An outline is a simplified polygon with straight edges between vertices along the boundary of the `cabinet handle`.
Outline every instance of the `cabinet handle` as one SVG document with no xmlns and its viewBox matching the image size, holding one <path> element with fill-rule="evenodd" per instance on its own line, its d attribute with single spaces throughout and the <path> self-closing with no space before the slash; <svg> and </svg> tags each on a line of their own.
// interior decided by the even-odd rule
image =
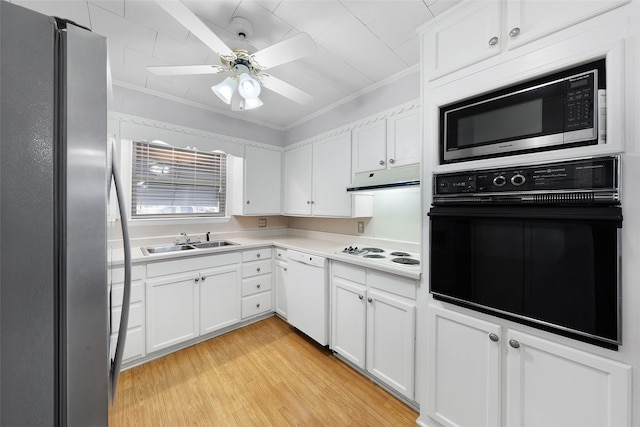
<svg viewBox="0 0 640 427">
<path fill-rule="evenodd" d="M 286 266 L 284 269 L 285 273 L 287 270 Z"/>
<path fill-rule="evenodd" d="M 488 42 L 489 45 L 492 46 L 496 45 L 498 42 L 498 37 L 494 36 Z"/>
<path fill-rule="evenodd" d="M 509 340 L 509 344 L 512 348 L 516 349 L 520 347 L 520 343 L 516 340 L 513 339 Z"/>
<path fill-rule="evenodd" d="M 198 277 L 197 276 L 194 280 L 195 282 L 199 282 L 200 278 Z"/>
<path fill-rule="evenodd" d="M 497 342 L 499 340 L 499 336 L 498 335 L 494 333 L 490 333 L 489 335 L 489 339 L 493 342 Z"/>
<path fill-rule="evenodd" d="M 366 300 L 370 303 L 372 303 L 373 299 L 370 297 Z"/>
<path fill-rule="evenodd" d="M 257 284 L 257 285 L 258 290 L 261 286 L 260 284 Z"/>
<path fill-rule="evenodd" d="M 520 32 L 520 28 L 519 27 L 515 27 L 509 32 L 509 36 L 513 38 L 514 37 L 518 36 Z"/>
<path fill-rule="evenodd" d="M 203 275 L 201 278 L 201 281 L 205 281 L 206 280 L 206 276 Z"/>
<path fill-rule="evenodd" d="M 385 161 L 384 160 L 380 160 L 379 163 L 380 165 L 384 165 L 385 163 Z"/>
<path fill-rule="evenodd" d="M 260 258 L 261 256 L 260 252 L 259 254 L 258 252 L 256 255 L 257 258 Z"/>
<path fill-rule="evenodd" d="M 250 200 L 248 200 L 247 199 L 246 204 L 250 204 Z"/>
<path fill-rule="evenodd" d="M 258 272 L 262 271 L 261 270 L 261 268 L 259 267 L 255 270 Z"/>
<path fill-rule="evenodd" d="M 258 309 L 260 307 L 260 303 L 257 303 L 256 306 Z"/>
<path fill-rule="evenodd" d="M 364 296 L 362 295 L 358 295 L 359 299 L 362 300 L 363 300 Z"/>
<path fill-rule="evenodd" d="M 390 164 L 394 164 L 395 162 L 396 161 L 392 158 L 390 159 L 389 159 L 388 163 Z"/>
<path fill-rule="evenodd" d="M 309 205 L 311 204 L 311 201 L 308 200 L 306 203 Z"/>
</svg>

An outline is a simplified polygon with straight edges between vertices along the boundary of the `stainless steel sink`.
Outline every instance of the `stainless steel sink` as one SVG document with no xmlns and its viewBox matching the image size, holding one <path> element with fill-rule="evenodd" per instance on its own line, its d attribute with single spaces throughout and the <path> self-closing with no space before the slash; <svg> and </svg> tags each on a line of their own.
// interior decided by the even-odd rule
<svg viewBox="0 0 640 427">
<path fill-rule="evenodd" d="M 222 247 L 226 246 L 237 245 L 237 243 L 222 240 L 220 241 L 213 241 L 197 243 L 192 244 L 194 247 L 202 249 L 207 248 L 213 248 Z"/>
<path fill-rule="evenodd" d="M 188 250 L 192 250 L 196 248 L 191 245 L 168 245 L 166 246 L 142 247 L 142 251 L 144 255 L 163 253 L 181 251 Z"/>
<path fill-rule="evenodd" d="M 146 247 L 141 248 L 144 255 L 183 251 L 185 250 L 202 249 L 224 247 L 226 246 L 237 245 L 237 243 L 222 240 L 218 241 L 214 241 L 188 244 L 178 244 L 162 246 Z"/>
</svg>

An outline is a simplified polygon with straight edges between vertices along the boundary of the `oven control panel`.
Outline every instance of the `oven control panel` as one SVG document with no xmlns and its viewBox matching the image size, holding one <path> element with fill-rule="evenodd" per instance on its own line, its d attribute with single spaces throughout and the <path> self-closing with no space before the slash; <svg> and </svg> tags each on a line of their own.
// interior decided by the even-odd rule
<svg viewBox="0 0 640 427">
<path fill-rule="evenodd" d="M 618 194 L 618 168 L 619 160 L 618 156 L 596 158 L 530 165 L 526 165 L 495 169 L 475 170 L 443 174 L 435 174 L 433 180 L 433 188 L 434 202 L 470 196 L 501 195 L 515 195 L 521 198 L 528 194 L 550 194 L 560 192 L 594 192 L 599 193 L 606 192 Z"/>
</svg>

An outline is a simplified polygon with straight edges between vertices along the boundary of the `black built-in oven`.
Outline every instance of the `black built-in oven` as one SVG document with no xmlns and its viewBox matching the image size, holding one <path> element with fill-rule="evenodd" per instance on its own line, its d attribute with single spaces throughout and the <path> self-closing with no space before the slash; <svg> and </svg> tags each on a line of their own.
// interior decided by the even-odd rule
<svg viewBox="0 0 640 427">
<path fill-rule="evenodd" d="M 620 236 L 622 217 L 619 199 L 619 157 L 613 156 L 498 169 L 469 171 L 434 175 L 433 205 L 430 211 L 430 292 L 437 298 L 615 350 L 621 344 L 620 321 Z"/>
</svg>

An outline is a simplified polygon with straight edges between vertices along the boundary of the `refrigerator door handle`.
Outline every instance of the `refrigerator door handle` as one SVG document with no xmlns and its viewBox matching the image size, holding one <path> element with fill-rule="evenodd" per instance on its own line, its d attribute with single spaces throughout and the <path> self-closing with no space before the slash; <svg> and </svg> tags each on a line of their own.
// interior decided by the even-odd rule
<svg viewBox="0 0 640 427">
<path fill-rule="evenodd" d="M 116 160 L 116 155 L 115 144 L 112 144 L 112 165 L 111 169 L 115 185 L 116 194 L 119 207 L 122 231 L 124 254 L 124 287 L 121 316 L 119 329 L 114 358 L 111 362 L 110 373 L 110 401 L 114 402 L 118 379 L 122 362 L 124 348 L 126 340 L 130 305 L 131 283 L 131 251 L 125 204 L 118 162 Z"/>
</svg>

